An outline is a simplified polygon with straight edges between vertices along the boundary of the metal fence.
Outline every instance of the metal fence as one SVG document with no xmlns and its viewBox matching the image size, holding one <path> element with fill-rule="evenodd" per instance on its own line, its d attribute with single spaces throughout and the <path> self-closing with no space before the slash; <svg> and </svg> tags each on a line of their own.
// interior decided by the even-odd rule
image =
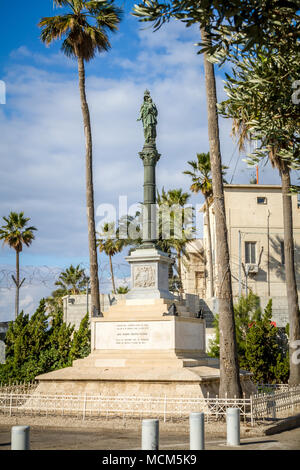
<svg viewBox="0 0 300 470">
<path fill-rule="evenodd" d="M 248 398 L 223 398 L 206 396 L 206 398 L 155 396 L 116 396 L 94 395 L 74 395 L 70 394 L 64 395 L 55 394 L 49 395 L 36 393 L 34 388 L 29 392 L 25 390 L 18 394 L 14 390 L 0 389 L 0 412 L 12 416 L 18 414 L 36 416 L 68 416 L 84 420 L 88 418 L 109 418 L 113 417 L 142 419 L 148 417 L 164 419 L 164 422 L 173 419 L 187 419 L 191 412 L 204 412 L 206 421 L 225 418 L 227 408 L 239 408 L 241 419 L 254 425 L 256 420 L 270 417 L 276 418 L 277 412 L 289 409 L 293 412 L 300 403 L 300 386 L 293 387 L 273 389 L 270 393 L 259 393 Z"/>
<path fill-rule="evenodd" d="M 300 386 L 290 387 L 289 386 L 285 387 L 274 388 L 271 392 L 267 393 L 261 393 L 251 397 L 252 403 L 253 414 L 256 419 L 262 418 L 270 416 L 276 418 L 278 412 L 285 410 L 289 410 L 293 413 L 300 404 Z"/>
<path fill-rule="evenodd" d="M 0 412 L 6 413 L 10 415 L 23 414 L 51 416 L 71 416 L 83 419 L 90 417 L 133 417 L 144 418 L 148 416 L 162 418 L 165 422 L 171 418 L 187 418 L 191 412 L 204 412 L 206 419 L 225 417 L 227 408 L 235 407 L 240 409 L 240 414 L 242 419 L 251 419 L 251 399 L 239 399 L 235 398 L 231 399 L 209 398 L 190 398 L 142 396 L 114 396 L 92 395 L 53 395 L 18 393 L 9 392 L 11 393 L 0 393 Z"/>
<path fill-rule="evenodd" d="M 38 385 L 38 381 L 34 381 L 30 382 L 9 382 L 8 384 L 4 384 L 0 383 L 0 393 L 13 393 L 17 394 L 30 393 L 34 392 Z"/>
</svg>

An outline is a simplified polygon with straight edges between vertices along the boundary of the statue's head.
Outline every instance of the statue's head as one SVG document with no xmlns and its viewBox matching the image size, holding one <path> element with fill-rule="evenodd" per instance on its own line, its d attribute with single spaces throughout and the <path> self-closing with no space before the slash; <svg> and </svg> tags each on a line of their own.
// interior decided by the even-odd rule
<svg viewBox="0 0 300 470">
<path fill-rule="evenodd" d="M 150 99 L 150 94 L 149 90 L 146 89 L 144 93 L 144 100 L 146 100 Z"/>
</svg>

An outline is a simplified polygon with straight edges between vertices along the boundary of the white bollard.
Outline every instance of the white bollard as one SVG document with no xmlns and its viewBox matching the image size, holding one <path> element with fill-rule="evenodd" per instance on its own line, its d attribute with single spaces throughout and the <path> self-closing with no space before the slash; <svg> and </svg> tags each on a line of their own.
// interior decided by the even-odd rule
<svg viewBox="0 0 300 470">
<path fill-rule="evenodd" d="M 204 438 L 204 413 L 200 412 L 193 412 L 195 413 L 190 413 L 190 450 L 203 450 L 205 449 Z"/>
<path fill-rule="evenodd" d="M 240 410 L 237 408 L 229 408 L 226 410 L 227 432 L 227 445 L 234 446 L 239 446 L 240 444 Z"/>
<path fill-rule="evenodd" d="M 142 450 L 158 450 L 159 446 L 159 420 L 157 419 L 144 419 L 142 422 Z"/>
<path fill-rule="evenodd" d="M 28 426 L 13 426 L 11 430 L 11 450 L 30 450 L 30 427 Z"/>
</svg>

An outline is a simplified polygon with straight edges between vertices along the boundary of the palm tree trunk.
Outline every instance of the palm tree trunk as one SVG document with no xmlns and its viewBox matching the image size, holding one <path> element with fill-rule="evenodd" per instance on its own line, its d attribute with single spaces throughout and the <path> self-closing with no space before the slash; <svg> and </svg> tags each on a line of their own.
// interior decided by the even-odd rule
<svg viewBox="0 0 300 470">
<path fill-rule="evenodd" d="M 180 250 L 178 251 L 177 251 L 178 269 L 179 287 L 179 296 L 181 300 L 183 298 L 183 294 L 182 277 L 181 260 L 181 254 Z"/>
<path fill-rule="evenodd" d="M 85 72 L 84 61 L 82 57 L 78 57 L 79 88 L 80 90 L 81 104 L 84 126 L 86 146 L 86 200 L 87 210 L 88 232 L 89 249 L 90 271 L 91 299 L 91 315 L 100 315 L 100 304 L 99 287 L 98 268 L 96 241 L 95 221 L 94 212 L 94 199 L 93 180 L 92 157 L 92 139 L 90 117 L 88 104 L 86 99 L 85 84 Z"/>
<path fill-rule="evenodd" d="M 285 263 L 286 283 L 289 319 L 289 350 L 290 366 L 289 385 L 295 385 L 300 384 L 300 366 L 299 361 L 293 359 L 293 355 L 299 347 L 298 341 L 300 340 L 300 318 L 297 287 L 295 272 L 294 253 L 293 226 L 292 207 L 290 188 L 290 169 L 286 166 L 281 171 L 282 188 L 283 208 L 284 236 L 284 249 Z"/>
<path fill-rule="evenodd" d="M 15 305 L 15 320 L 16 320 L 19 313 L 19 297 L 20 281 L 19 262 L 19 252 L 20 251 L 16 250 L 16 283 L 15 281 L 16 286 Z"/>
<path fill-rule="evenodd" d="M 208 240 L 208 244 L 209 254 L 208 252 L 209 266 L 210 286 L 210 297 L 214 297 L 214 287 L 213 268 L 212 247 L 211 233 L 210 220 L 210 216 L 209 205 L 207 197 L 205 197 L 205 203 L 207 216 L 207 220 Z"/>
<path fill-rule="evenodd" d="M 113 290 L 113 292 L 116 296 L 116 290 L 114 276 L 113 270 L 112 259 L 111 255 L 109 255 L 110 270 L 111 274 L 112 282 Z"/>
<path fill-rule="evenodd" d="M 240 381 L 235 330 L 235 323 L 233 306 L 231 276 L 226 220 L 222 172 L 217 106 L 217 99 L 214 69 L 214 65 L 208 61 L 206 53 L 204 53 L 204 62 L 207 103 L 209 144 L 210 152 L 212 181 L 216 227 L 216 250 L 218 269 L 218 290 L 217 295 L 219 303 L 220 352 L 220 380 L 219 397 L 225 397 L 226 393 L 230 398 L 236 396 L 241 398 L 242 392 Z M 205 30 L 202 26 L 201 30 L 202 42 L 209 41 Z"/>
</svg>

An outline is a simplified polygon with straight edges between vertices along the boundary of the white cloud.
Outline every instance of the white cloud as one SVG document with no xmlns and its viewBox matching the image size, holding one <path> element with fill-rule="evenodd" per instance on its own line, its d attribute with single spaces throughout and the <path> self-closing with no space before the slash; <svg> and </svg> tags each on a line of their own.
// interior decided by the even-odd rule
<svg viewBox="0 0 300 470">
<path fill-rule="evenodd" d="M 28 294 L 27 294 L 25 298 L 21 299 L 20 304 L 20 310 L 25 309 L 27 309 L 33 306 L 33 302 L 34 300 L 32 296 Z"/>
</svg>

